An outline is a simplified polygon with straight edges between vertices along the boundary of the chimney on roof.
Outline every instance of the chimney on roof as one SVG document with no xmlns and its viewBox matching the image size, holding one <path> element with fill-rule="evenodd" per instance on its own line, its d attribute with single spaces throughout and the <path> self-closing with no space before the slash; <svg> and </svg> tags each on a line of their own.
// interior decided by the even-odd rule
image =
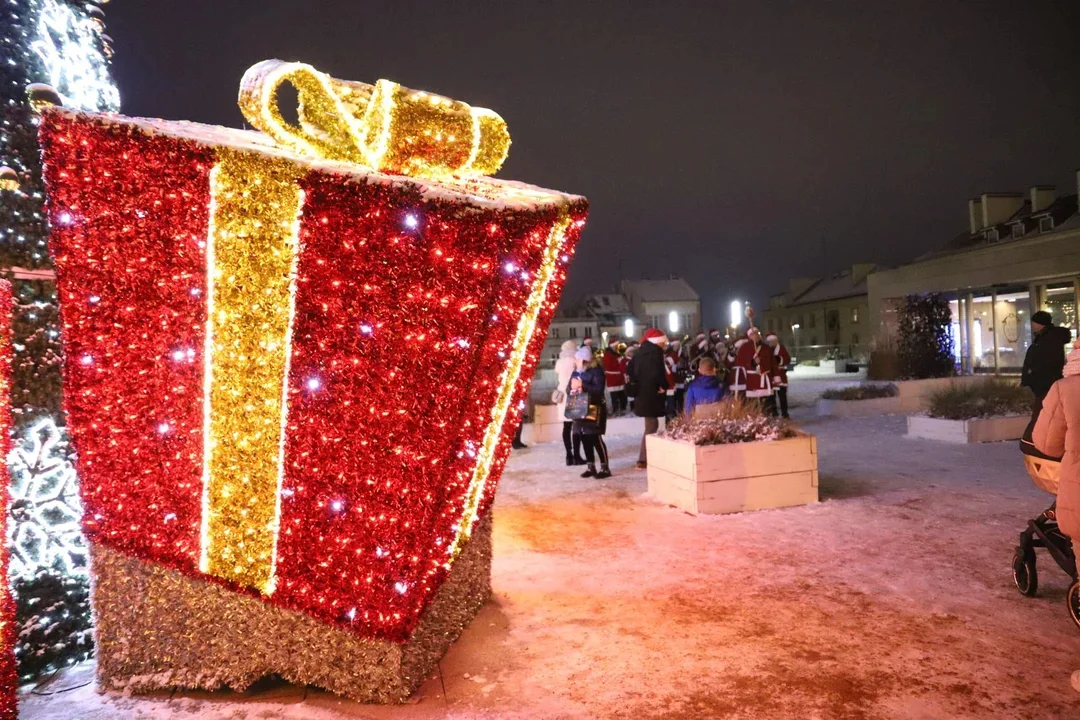
<svg viewBox="0 0 1080 720">
<path fill-rule="evenodd" d="M 992 227 L 1006 221 L 1023 207 L 1023 195 L 1019 193 L 984 193 L 981 197 L 983 229 Z"/>
<path fill-rule="evenodd" d="M 795 298 L 801 295 L 811 288 L 818 280 L 814 278 L 792 278 L 789 282 L 789 293 L 792 298 Z"/>
<path fill-rule="evenodd" d="M 974 235 L 983 227 L 982 208 L 982 202 L 980 198 L 975 198 L 968 201 L 969 209 L 969 215 L 970 233 Z"/>
<path fill-rule="evenodd" d="M 1029 189 L 1030 197 L 1031 213 L 1036 213 L 1043 212 L 1053 204 L 1056 199 L 1056 186 L 1033 186 Z"/>
<path fill-rule="evenodd" d="M 852 268 L 851 282 L 853 286 L 857 285 L 876 269 L 874 264 L 855 264 Z"/>
</svg>

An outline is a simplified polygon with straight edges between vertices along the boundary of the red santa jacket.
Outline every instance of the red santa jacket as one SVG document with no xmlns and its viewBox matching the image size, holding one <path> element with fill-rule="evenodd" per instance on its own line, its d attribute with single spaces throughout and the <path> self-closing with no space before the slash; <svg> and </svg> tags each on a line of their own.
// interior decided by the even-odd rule
<svg viewBox="0 0 1080 720">
<path fill-rule="evenodd" d="M 788 370 L 790 365 L 791 359 L 789 352 L 786 347 L 778 343 L 776 348 L 773 351 L 776 366 L 773 375 L 773 385 L 776 387 L 788 387 Z"/>
<path fill-rule="evenodd" d="M 739 342 L 735 360 L 736 382 L 732 384 L 733 391 L 744 392 L 746 397 L 769 397 L 773 392 L 771 378 L 774 365 L 772 351 L 767 345 L 756 345 L 751 341 Z M 738 386 L 741 380 L 742 386 Z"/>
<path fill-rule="evenodd" d="M 624 359 L 609 347 L 603 352 L 603 365 L 607 390 L 611 392 L 615 392 L 622 391 L 625 386 L 625 368 Z"/>
</svg>

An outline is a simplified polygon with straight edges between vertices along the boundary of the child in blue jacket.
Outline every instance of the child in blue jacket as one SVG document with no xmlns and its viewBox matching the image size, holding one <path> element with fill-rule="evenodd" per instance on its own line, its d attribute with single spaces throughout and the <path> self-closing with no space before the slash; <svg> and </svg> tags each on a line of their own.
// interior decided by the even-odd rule
<svg viewBox="0 0 1080 720">
<path fill-rule="evenodd" d="M 719 402 L 727 394 L 723 384 L 717 376 L 717 363 L 711 357 L 705 356 L 699 361 L 698 370 L 699 375 L 687 386 L 684 410 L 686 417 L 692 417 L 695 406 Z"/>
</svg>

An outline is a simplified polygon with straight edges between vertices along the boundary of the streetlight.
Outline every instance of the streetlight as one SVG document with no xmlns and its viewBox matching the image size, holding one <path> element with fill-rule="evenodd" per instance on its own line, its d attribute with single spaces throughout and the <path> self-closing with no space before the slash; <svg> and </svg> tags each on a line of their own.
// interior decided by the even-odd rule
<svg viewBox="0 0 1080 720">
<path fill-rule="evenodd" d="M 743 304 L 737 300 L 733 300 L 730 305 L 730 318 L 732 327 L 736 328 L 740 325 L 743 312 Z"/>
<path fill-rule="evenodd" d="M 800 324 L 796 323 L 791 326 L 794 336 L 794 348 L 797 353 L 799 345 L 798 336 L 798 332 L 800 328 Z"/>
<path fill-rule="evenodd" d="M 626 318 L 624 321 L 624 336 L 627 338 L 633 338 L 635 331 L 635 324 L 633 318 Z"/>
<path fill-rule="evenodd" d="M 673 310 L 669 312 L 668 320 L 669 330 L 673 335 L 679 331 L 679 317 L 676 311 Z"/>
</svg>

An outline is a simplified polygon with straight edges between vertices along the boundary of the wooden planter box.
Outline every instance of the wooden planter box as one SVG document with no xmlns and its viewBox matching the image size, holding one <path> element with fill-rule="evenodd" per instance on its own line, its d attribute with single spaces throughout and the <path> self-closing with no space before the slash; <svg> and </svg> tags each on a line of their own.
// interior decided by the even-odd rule
<svg viewBox="0 0 1080 720">
<path fill-rule="evenodd" d="M 964 420 L 952 420 L 929 417 L 925 415 L 910 415 L 908 419 L 907 437 L 917 438 L 964 444 L 972 443 L 996 442 L 1020 439 L 1027 425 L 1030 421 L 1030 417 L 1025 415 Z"/>
<path fill-rule="evenodd" d="M 887 414 L 898 414 L 902 412 L 901 400 L 898 396 L 858 400 L 839 400 L 819 399 L 816 406 L 817 416 L 848 417 L 860 417 Z"/>
<path fill-rule="evenodd" d="M 806 435 L 795 438 L 775 441 L 705 446 L 697 446 L 656 436 L 647 436 L 648 468 L 648 491 L 658 500 L 693 514 L 718 514 L 803 505 L 818 502 L 817 438 Z"/>
</svg>

